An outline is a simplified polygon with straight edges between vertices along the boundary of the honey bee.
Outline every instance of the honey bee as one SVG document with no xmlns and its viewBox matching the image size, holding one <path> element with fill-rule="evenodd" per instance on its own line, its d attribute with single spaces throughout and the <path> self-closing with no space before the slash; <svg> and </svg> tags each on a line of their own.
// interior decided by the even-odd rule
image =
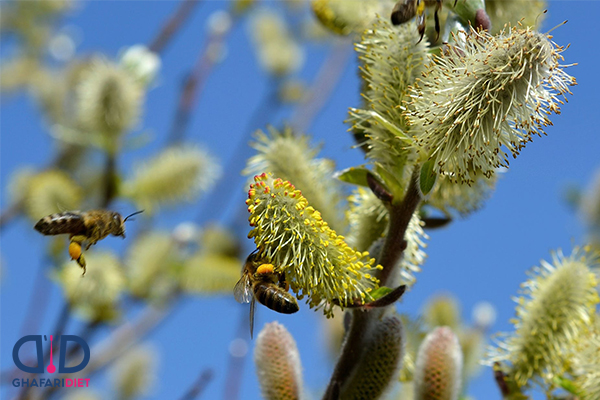
<svg viewBox="0 0 600 400">
<path fill-rule="evenodd" d="M 250 333 L 252 338 L 253 334 L 255 303 L 256 300 L 272 310 L 280 313 L 289 314 L 296 313 L 299 309 L 297 301 L 288 291 L 289 288 L 285 278 L 284 274 L 275 272 L 273 264 L 262 263 L 256 251 L 249 256 L 244 264 L 241 277 L 234 287 L 234 296 L 237 301 L 241 303 L 246 303 L 250 302 Z"/>
<path fill-rule="evenodd" d="M 417 15 L 418 31 L 420 35 L 419 43 L 422 39 L 424 35 L 426 26 L 425 19 L 425 7 L 435 5 L 436 6 L 434 14 L 435 26 L 435 30 L 437 34 L 436 41 L 439 37 L 440 31 L 440 23 L 438 13 L 442 6 L 444 0 L 400 0 L 395 5 L 391 14 L 391 24 L 398 25 L 405 23 Z M 454 6 L 456 6 L 458 0 L 454 0 Z"/>
<path fill-rule="evenodd" d="M 76 211 L 70 211 L 52 214 L 45 217 L 39 220 L 34 227 L 36 230 L 45 235 L 52 235 L 69 234 L 70 241 L 69 250 L 72 259 L 76 260 L 83 269 L 85 276 L 86 266 L 81 249 L 84 242 L 86 243 L 85 250 L 110 234 L 125 238 L 125 223 L 129 218 L 142 212 L 143 210 L 135 212 L 124 218 L 119 213 L 105 210 L 91 210 L 86 212 Z"/>
</svg>

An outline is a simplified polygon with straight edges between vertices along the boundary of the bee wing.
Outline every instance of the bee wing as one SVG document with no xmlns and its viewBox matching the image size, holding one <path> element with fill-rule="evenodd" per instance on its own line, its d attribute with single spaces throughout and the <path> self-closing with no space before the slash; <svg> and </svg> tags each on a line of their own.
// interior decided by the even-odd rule
<svg viewBox="0 0 600 400">
<path fill-rule="evenodd" d="M 45 235 L 52 235 L 67 234 L 67 233 L 75 235 L 84 233 L 86 229 L 84 218 L 82 213 L 78 212 L 63 212 L 61 213 L 51 214 L 39 220 L 34 227 L 36 230 Z"/>
<path fill-rule="evenodd" d="M 250 305 L 250 313 L 249 318 L 250 330 L 250 334 L 252 340 L 253 338 L 254 316 L 255 310 L 255 304 L 256 302 L 254 297 L 253 296 Z"/>
<path fill-rule="evenodd" d="M 253 298 L 252 288 L 249 275 L 244 274 L 236 284 L 233 291 L 235 299 L 240 303 L 246 303 L 250 302 Z"/>
</svg>

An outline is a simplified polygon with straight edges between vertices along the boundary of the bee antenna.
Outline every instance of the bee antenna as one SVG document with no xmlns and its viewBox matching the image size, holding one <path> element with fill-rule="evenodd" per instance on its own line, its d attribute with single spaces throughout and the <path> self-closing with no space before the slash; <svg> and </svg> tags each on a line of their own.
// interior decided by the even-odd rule
<svg viewBox="0 0 600 400">
<path fill-rule="evenodd" d="M 131 217 L 141 213 L 145 211 L 143 210 L 139 210 L 141 211 L 137 211 L 131 214 L 126 217 L 125 218 L 123 221 L 124 222 L 126 221 Z"/>
</svg>

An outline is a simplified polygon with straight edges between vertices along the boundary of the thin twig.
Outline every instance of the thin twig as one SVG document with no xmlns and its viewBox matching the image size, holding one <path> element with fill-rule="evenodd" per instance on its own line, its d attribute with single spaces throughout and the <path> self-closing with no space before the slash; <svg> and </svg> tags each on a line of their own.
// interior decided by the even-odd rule
<svg viewBox="0 0 600 400">
<path fill-rule="evenodd" d="M 192 12 L 196 5 L 200 3 L 200 0 L 183 0 L 177 9 L 165 23 L 162 28 L 152 41 L 148 47 L 150 51 L 157 53 L 161 53 L 178 29 L 182 27 L 184 23 L 192 14 Z"/>
<path fill-rule="evenodd" d="M 193 400 L 197 398 L 202 392 L 213 378 L 214 373 L 213 373 L 212 369 L 204 369 L 201 373 L 197 379 L 194 383 L 189 389 L 179 400 Z"/>
</svg>

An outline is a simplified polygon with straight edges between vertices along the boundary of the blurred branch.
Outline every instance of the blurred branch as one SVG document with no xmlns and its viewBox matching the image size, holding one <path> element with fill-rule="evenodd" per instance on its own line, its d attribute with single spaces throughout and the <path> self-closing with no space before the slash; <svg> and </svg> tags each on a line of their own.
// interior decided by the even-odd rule
<svg viewBox="0 0 600 400">
<path fill-rule="evenodd" d="M 213 371 L 210 369 L 204 369 L 201 373 L 197 379 L 187 392 L 179 400 L 192 400 L 198 397 L 213 378 Z"/>
<path fill-rule="evenodd" d="M 227 370 L 227 375 L 225 381 L 225 387 L 223 399 L 228 400 L 235 400 L 239 398 L 240 388 L 242 381 L 242 376 L 244 369 L 245 361 L 247 353 L 241 356 L 234 354 L 230 351 L 230 353 Z M 241 340 L 248 344 L 247 340 L 248 336 L 250 322 L 249 319 L 249 314 L 244 306 L 239 322 L 236 334 L 235 340 Z"/>
<path fill-rule="evenodd" d="M 11 222 L 14 218 L 18 217 L 23 210 L 22 203 L 13 203 L 6 209 L 1 212 L 0 217 L 0 232 L 6 223 Z"/>
<path fill-rule="evenodd" d="M 328 57 L 321 67 L 316 78 L 307 94 L 292 116 L 289 124 L 298 132 L 306 132 L 327 103 L 340 80 L 346 66 L 354 52 L 351 40 L 339 40 L 333 46 L 333 48 Z"/>
<path fill-rule="evenodd" d="M 275 114 L 281 105 L 278 94 L 280 85 L 280 81 L 276 78 L 269 81 L 268 87 L 268 91 L 252 115 L 245 127 L 242 135 L 238 141 L 235 148 L 226 165 L 224 172 L 211 192 L 205 196 L 205 204 L 201 209 L 196 219 L 198 223 L 206 222 L 208 218 L 213 217 L 215 209 L 220 208 L 226 210 L 225 204 L 229 205 L 232 199 L 238 200 L 236 196 L 232 195 L 232 191 L 239 190 L 239 186 L 235 184 L 234 180 L 241 178 L 241 170 L 244 168 L 246 160 L 249 157 L 252 150 L 248 143 L 251 133 L 268 123 L 269 117 Z"/>
<path fill-rule="evenodd" d="M 68 323 L 70 319 L 71 313 L 71 306 L 67 301 L 63 306 L 54 327 L 51 331 L 53 335 L 57 340 L 53 341 L 51 348 L 50 345 L 44 354 L 44 365 L 47 364 L 50 357 L 50 349 L 52 348 L 53 353 L 57 351 L 58 343 L 59 339 L 63 334 Z M 29 398 L 29 392 L 32 387 L 28 386 L 27 387 L 23 387 L 17 398 L 25 400 Z M 38 374 L 29 374 L 30 378 L 35 378 Z"/>
<path fill-rule="evenodd" d="M 224 43 L 229 33 L 233 30 L 231 28 L 226 30 L 211 30 L 200 51 L 193 67 L 184 80 L 181 91 L 176 112 L 171 127 L 167 141 L 169 145 L 175 144 L 181 142 L 185 136 L 189 124 L 190 116 L 195 105 L 199 94 L 210 74 L 213 68 L 219 61 L 219 53 L 223 52 Z"/>
<path fill-rule="evenodd" d="M 168 316 L 171 309 L 176 302 L 172 300 L 162 307 L 148 306 L 133 323 L 124 323 L 114 330 L 111 335 L 90 349 L 90 353 L 94 355 L 84 370 L 86 379 L 108 366 L 124 353 L 129 348 L 140 341 L 153 329 Z M 42 393 L 41 399 L 47 399 L 52 397 L 57 392 L 55 387 L 50 387 Z M 85 377 L 82 373 L 69 374 L 69 377 L 76 379 Z M 55 377 L 61 379 L 67 377 L 64 373 Z M 72 356 L 75 352 L 68 352 Z M 91 327 L 92 331 L 96 327 Z M 176 294 L 173 298 L 177 298 Z"/>
<path fill-rule="evenodd" d="M 192 14 L 193 9 L 199 4 L 200 0 L 182 0 L 175 12 L 171 16 L 164 24 L 162 28 L 149 45 L 149 50 L 155 53 L 159 53 L 163 51 L 166 46 L 178 29 L 182 27 L 184 23 Z"/>
</svg>

